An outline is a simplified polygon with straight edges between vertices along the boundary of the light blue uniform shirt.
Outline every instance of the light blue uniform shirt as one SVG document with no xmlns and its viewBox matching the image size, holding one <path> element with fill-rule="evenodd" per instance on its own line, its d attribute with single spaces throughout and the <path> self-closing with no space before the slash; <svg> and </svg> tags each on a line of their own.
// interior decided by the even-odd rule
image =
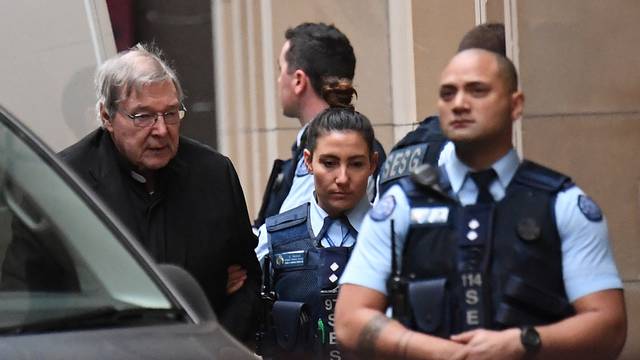
<svg viewBox="0 0 640 360">
<path fill-rule="evenodd" d="M 279 211 L 281 213 L 294 208 L 308 201 L 310 194 L 312 194 L 314 190 L 314 182 L 312 174 L 308 172 L 304 163 L 304 157 L 302 156 L 295 165 L 296 169 L 291 188 Z M 298 148 L 300 145 L 302 136 L 309 124 L 305 124 L 299 131 L 296 138 Z"/>
<path fill-rule="evenodd" d="M 334 221 L 330 226 L 321 240 L 321 245 L 325 247 L 338 246 L 349 247 L 353 245 L 356 241 L 351 232 L 339 221 Z M 311 222 L 311 228 L 313 235 L 317 237 L 323 227 L 325 219 L 329 216 L 316 202 L 315 197 L 312 192 L 312 195 L 307 197 L 307 201 L 311 204 L 309 211 L 309 218 Z M 359 232 L 363 220 L 372 206 L 365 195 L 354 208 L 345 214 L 351 226 L 355 231 Z M 260 261 L 269 251 L 269 235 L 266 229 L 266 223 L 259 228 L 259 241 L 255 251 L 257 256 Z"/>
<path fill-rule="evenodd" d="M 561 242 L 564 283 L 568 298 L 572 302 L 581 297 L 601 290 L 623 288 L 613 257 L 609 242 L 606 220 L 591 221 L 583 214 L 578 205 L 579 196 L 584 194 L 580 188 L 574 186 L 557 194 L 555 206 L 555 216 Z M 408 199 L 399 185 L 394 185 L 383 197 L 380 203 L 391 203 L 384 198 L 391 196 L 395 199 L 395 206 L 390 215 L 384 221 L 374 221 L 369 215 L 365 218 L 353 253 L 340 281 L 341 284 L 347 283 L 365 286 L 387 295 L 386 282 L 391 270 L 390 249 L 390 220 L 394 220 L 397 260 L 400 258 L 409 228 L 410 210 Z M 463 205 L 474 204 L 478 194 L 478 190 L 474 182 L 467 175 L 470 170 L 453 152 L 445 162 L 444 166 L 454 193 Z M 492 166 L 498 176 L 492 183 L 489 190 L 497 202 L 505 196 L 505 190 L 515 174 L 520 162 L 515 150 L 512 150 Z"/>
</svg>

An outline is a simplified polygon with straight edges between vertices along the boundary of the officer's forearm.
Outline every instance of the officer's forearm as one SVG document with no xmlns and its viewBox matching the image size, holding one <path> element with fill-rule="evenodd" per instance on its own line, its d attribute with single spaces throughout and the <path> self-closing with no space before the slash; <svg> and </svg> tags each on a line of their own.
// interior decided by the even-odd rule
<svg viewBox="0 0 640 360">
<path fill-rule="evenodd" d="M 453 359 L 464 350 L 462 345 L 447 340 L 426 335 L 408 330 L 398 322 L 387 318 L 382 312 L 386 307 L 386 300 L 384 294 L 360 286 L 345 284 L 341 289 L 336 310 L 336 330 L 338 341 L 342 347 L 349 351 L 359 354 L 363 358 L 423 359 Z"/>
<path fill-rule="evenodd" d="M 461 354 L 463 347 L 450 341 L 426 335 L 409 330 L 396 321 L 388 318 L 381 313 L 371 310 L 363 309 L 354 314 L 352 334 L 344 336 L 338 329 L 338 339 L 341 345 L 363 358 L 372 359 L 376 358 L 409 359 L 451 359 L 456 358 L 456 354 Z"/>
<path fill-rule="evenodd" d="M 557 323 L 547 326 L 537 327 L 541 337 L 542 345 L 537 358 L 544 359 L 565 359 L 569 358 L 592 359 L 613 359 L 617 357 L 625 343 L 627 327 L 624 300 L 622 291 L 616 289 L 597 292 L 578 299 L 574 304 L 576 315 Z"/>
</svg>

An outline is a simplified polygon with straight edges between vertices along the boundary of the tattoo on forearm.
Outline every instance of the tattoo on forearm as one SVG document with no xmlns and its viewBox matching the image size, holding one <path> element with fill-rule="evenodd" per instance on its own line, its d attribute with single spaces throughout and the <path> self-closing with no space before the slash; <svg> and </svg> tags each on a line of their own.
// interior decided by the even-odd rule
<svg viewBox="0 0 640 360">
<path fill-rule="evenodd" d="M 376 348 L 375 346 L 378 338 L 383 329 L 387 326 L 390 321 L 391 320 L 382 314 L 377 314 L 365 325 L 360 334 L 357 347 L 359 353 L 365 358 L 374 358 L 376 353 Z"/>
</svg>

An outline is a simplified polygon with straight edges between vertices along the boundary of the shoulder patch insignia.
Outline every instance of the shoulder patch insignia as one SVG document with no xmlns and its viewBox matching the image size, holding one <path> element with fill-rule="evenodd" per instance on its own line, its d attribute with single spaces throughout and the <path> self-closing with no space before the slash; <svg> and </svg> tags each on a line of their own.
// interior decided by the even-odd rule
<svg viewBox="0 0 640 360">
<path fill-rule="evenodd" d="M 578 200 L 578 206 L 580 210 L 584 215 L 587 219 L 593 222 L 597 222 L 602 220 L 603 216 L 602 212 L 598 205 L 587 195 L 579 195 Z"/>
<path fill-rule="evenodd" d="M 295 174 L 298 178 L 299 177 L 305 176 L 309 174 L 309 171 L 307 167 L 304 162 L 305 161 L 300 161 Z"/>
<path fill-rule="evenodd" d="M 381 169 L 379 177 L 379 183 L 382 184 L 392 180 L 407 176 L 409 176 L 414 169 L 423 163 L 426 154 L 429 146 L 429 143 L 422 143 L 395 150 L 388 154 L 387 158 Z"/>
<path fill-rule="evenodd" d="M 393 212 L 395 208 L 396 204 L 395 197 L 392 195 L 386 195 L 376 203 L 369 213 L 370 217 L 375 221 L 383 221 L 387 219 Z"/>
</svg>

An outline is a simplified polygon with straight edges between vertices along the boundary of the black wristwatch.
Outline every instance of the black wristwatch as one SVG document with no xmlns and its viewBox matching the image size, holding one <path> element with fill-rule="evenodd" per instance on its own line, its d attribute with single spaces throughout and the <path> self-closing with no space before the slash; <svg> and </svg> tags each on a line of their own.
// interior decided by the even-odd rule
<svg viewBox="0 0 640 360">
<path fill-rule="evenodd" d="M 522 344 L 525 349 L 527 354 L 533 354 L 537 352 L 540 348 L 542 344 L 539 334 L 536 329 L 532 326 L 522 326 L 521 329 L 521 334 L 520 339 Z"/>
</svg>

